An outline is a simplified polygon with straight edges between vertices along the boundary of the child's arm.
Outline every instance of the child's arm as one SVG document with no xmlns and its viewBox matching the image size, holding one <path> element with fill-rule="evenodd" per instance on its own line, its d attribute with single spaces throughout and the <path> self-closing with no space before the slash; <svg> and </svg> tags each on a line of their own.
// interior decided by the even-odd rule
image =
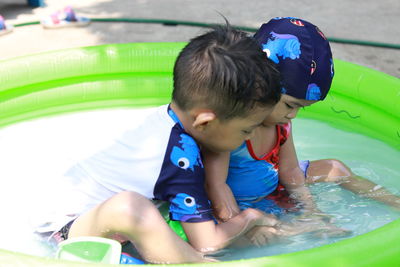
<svg viewBox="0 0 400 267">
<path fill-rule="evenodd" d="M 216 153 L 208 151 L 203 151 L 204 160 L 204 166 L 206 174 L 206 189 L 208 196 L 211 201 L 214 215 L 217 219 L 224 222 L 237 215 L 240 211 L 238 207 L 235 199 L 230 188 L 226 183 L 227 176 L 228 172 L 229 164 L 230 152 Z"/>
<path fill-rule="evenodd" d="M 300 169 L 295 149 L 293 140 L 292 133 L 290 133 L 289 137 L 282 147 L 279 153 L 279 180 L 282 185 L 284 185 L 287 190 L 294 199 L 299 202 L 303 204 L 304 210 L 307 213 L 312 213 L 319 212 L 316 207 L 311 194 L 309 190 L 305 185 L 305 175 L 301 169 Z"/>
<path fill-rule="evenodd" d="M 223 248 L 233 243 L 255 226 L 275 226 L 279 224 L 279 221 L 275 218 L 271 216 L 266 216 L 263 212 L 250 208 L 241 212 L 237 215 L 226 222 L 215 224 L 214 221 L 210 221 L 194 223 L 182 222 L 182 226 L 188 238 L 190 244 L 197 250 L 203 253 L 212 252 Z"/>
<path fill-rule="evenodd" d="M 308 172 L 310 175 L 320 178 L 313 181 L 316 182 L 336 182 L 342 187 L 346 189 L 362 196 L 368 197 L 387 204 L 395 208 L 400 209 L 400 197 L 393 194 L 386 189 L 366 179 L 356 175 L 343 163 L 337 160 L 318 160 L 311 163 Z M 302 170 L 299 168 L 293 140 L 291 133 L 289 138 L 282 147 L 279 155 L 280 157 L 279 177 L 280 181 L 295 198 L 297 200 L 303 203 L 307 213 L 320 213 L 317 208 L 307 187 L 304 186 L 305 182 L 305 176 Z"/>
</svg>

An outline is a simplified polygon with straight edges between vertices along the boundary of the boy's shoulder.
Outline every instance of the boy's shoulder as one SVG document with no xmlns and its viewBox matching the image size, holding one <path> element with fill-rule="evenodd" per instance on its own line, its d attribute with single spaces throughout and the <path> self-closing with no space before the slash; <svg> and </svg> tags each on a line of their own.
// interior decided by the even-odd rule
<svg viewBox="0 0 400 267">
<path fill-rule="evenodd" d="M 158 157 L 163 157 L 163 164 L 164 168 L 169 165 L 186 171 L 193 171 L 199 167 L 203 168 L 200 153 L 200 149 L 193 137 L 186 133 L 178 118 L 168 105 L 164 105 L 159 107 L 151 109 L 141 119 L 139 124 L 134 126 L 123 135 L 117 142 L 131 147 L 132 153 L 135 150 L 148 155 L 153 154 L 158 154 Z"/>
<path fill-rule="evenodd" d="M 144 113 L 144 117 L 140 120 L 139 126 L 145 128 L 143 127 L 147 127 L 152 130 L 161 129 L 169 129 L 175 125 L 175 124 L 174 120 L 170 117 L 168 113 L 169 106 L 170 105 L 166 104 L 164 105 L 147 109 L 148 110 Z M 132 127 L 135 128 L 135 126 Z"/>
<path fill-rule="evenodd" d="M 163 136 L 167 137 L 171 133 L 171 129 L 174 127 L 175 123 L 172 119 L 168 114 L 168 105 L 164 105 L 158 107 L 146 109 L 139 114 L 140 118 L 132 118 L 132 122 L 126 122 L 133 124 L 122 134 L 123 135 L 119 138 L 133 143 L 141 141 L 145 143 L 145 140 L 150 140 L 157 141 L 157 137 L 161 138 Z"/>
<path fill-rule="evenodd" d="M 212 219 L 212 215 L 207 194 L 205 193 L 204 184 L 205 175 L 201 155 L 200 148 L 194 139 L 185 130 L 179 119 L 172 109 L 168 109 L 168 116 L 173 120 L 174 124 L 169 135 L 168 143 L 165 149 L 164 157 L 156 184 L 154 190 L 154 195 L 156 199 L 165 200 L 170 202 L 170 215 L 172 219 L 187 222 L 195 222 L 208 221 Z"/>
</svg>

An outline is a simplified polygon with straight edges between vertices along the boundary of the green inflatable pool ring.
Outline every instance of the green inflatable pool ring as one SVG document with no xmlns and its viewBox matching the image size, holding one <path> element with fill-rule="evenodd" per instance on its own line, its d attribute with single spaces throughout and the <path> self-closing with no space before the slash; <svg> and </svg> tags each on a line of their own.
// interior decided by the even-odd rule
<svg viewBox="0 0 400 267">
<path fill-rule="evenodd" d="M 172 69 L 176 56 L 185 44 L 181 43 L 135 43 L 129 44 L 107 45 L 66 50 L 1 61 L 0 68 L 0 127 L 36 118 L 69 112 L 117 107 L 143 107 L 161 105 L 169 102 L 172 88 Z M 400 79 L 346 62 L 335 60 L 336 73 L 332 89 L 326 100 L 313 106 L 300 114 L 304 117 L 327 121 L 337 128 L 362 134 L 381 140 L 400 151 Z M 340 241 L 336 243 L 293 253 L 235 261 L 216 263 L 209 266 L 324 266 L 398 266 L 400 259 L 400 218 L 369 233 Z M 0 249 L 0 263 L 6 266 L 87 266 L 86 264 L 61 261 L 22 254 Z M 201 264 L 192 264 L 189 266 L 201 266 Z"/>
</svg>

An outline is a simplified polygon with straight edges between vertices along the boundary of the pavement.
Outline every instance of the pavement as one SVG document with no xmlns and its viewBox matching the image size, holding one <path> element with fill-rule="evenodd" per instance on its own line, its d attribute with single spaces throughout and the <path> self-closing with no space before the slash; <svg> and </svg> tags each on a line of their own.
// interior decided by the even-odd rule
<svg viewBox="0 0 400 267">
<path fill-rule="evenodd" d="M 46 7 L 33 8 L 28 6 L 26 0 L 0 0 L 0 13 L 10 24 L 16 24 L 39 20 L 43 17 L 68 5 L 73 7 L 78 15 L 94 18 L 134 18 L 163 19 L 212 23 L 224 23 L 223 14 L 233 25 L 257 28 L 263 23 L 276 16 L 290 16 L 303 18 L 317 25 L 328 37 L 396 44 L 400 44 L 400 0 L 383 0 L 379 1 L 365 0 L 346 0 L 326 1 L 304 0 L 254 0 L 250 1 L 232 0 L 106 0 L 45 0 Z M 166 42 L 185 41 L 204 32 L 206 28 L 183 26 L 167 26 L 159 24 L 147 24 L 112 22 L 92 22 L 89 26 L 78 28 L 67 28 L 54 30 L 44 29 L 39 25 L 33 25 L 14 28 L 12 33 L 0 36 L 0 60 L 9 58 L 59 49 L 115 43 L 140 42 Z M 400 78 L 400 50 L 336 43 L 331 43 L 334 57 L 375 69 Z"/>
</svg>

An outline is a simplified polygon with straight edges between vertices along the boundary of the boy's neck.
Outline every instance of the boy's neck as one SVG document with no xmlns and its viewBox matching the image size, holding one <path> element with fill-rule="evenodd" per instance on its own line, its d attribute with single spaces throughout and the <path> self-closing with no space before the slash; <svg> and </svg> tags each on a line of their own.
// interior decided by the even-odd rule
<svg viewBox="0 0 400 267">
<path fill-rule="evenodd" d="M 170 108 L 172 109 L 178 118 L 182 125 L 185 131 L 189 134 L 191 133 L 192 129 L 193 120 L 189 112 L 186 112 L 180 109 L 175 102 L 172 101 L 170 104 Z"/>
<path fill-rule="evenodd" d="M 215 114 L 211 109 L 202 107 L 194 107 L 186 111 L 181 109 L 176 103 L 172 101 L 170 105 L 171 110 L 175 113 L 186 133 L 196 140 L 199 145 L 204 145 L 209 142 L 210 135 L 215 135 L 215 128 L 218 128 L 219 122 Z"/>
</svg>

